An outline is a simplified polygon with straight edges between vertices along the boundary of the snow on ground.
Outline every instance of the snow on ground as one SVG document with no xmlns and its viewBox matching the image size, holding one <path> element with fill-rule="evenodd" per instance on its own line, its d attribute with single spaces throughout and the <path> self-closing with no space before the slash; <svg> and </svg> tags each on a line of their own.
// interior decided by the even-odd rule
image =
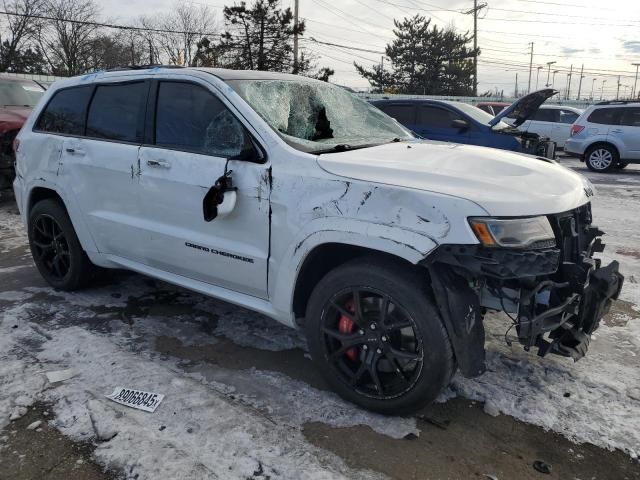
<svg viewBox="0 0 640 480">
<path fill-rule="evenodd" d="M 337 396 L 276 372 L 260 369 L 232 370 L 216 365 L 183 361 L 155 351 L 156 337 L 171 336 L 190 346 L 216 344 L 216 336 L 226 336 L 236 344 L 271 351 L 305 348 L 301 334 L 254 313 L 132 275 L 116 284 L 77 293 L 60 293 L 47 288 L 31 288 L 0 294 L 5 309 L 0 315 L 0 429 L 37 399 L 54 404 L 54 426 L 75 439 L 100 439 L 95 458 L 109 467 L 124 467 L 129 476 L 175 478 L 374 478 L 370 472 L 351 471 L 338 457 L 311 446 L 301 434 L 301 426 L 307 421 L 319 421 L 336 426 L 367 425 L 378 432 L 398 438 L 417 430 L 414 419 L 388 418 L 370 414 L 340 400 Z M 458 375 L 442 401 L 456 394 L 485 402 L 488 414 L 506 414 L 563 434 L 572 440 L 621 449 L 636 457 L 640 452 L 640 312 L 640 221 L 635 214 L 640 210 L 640 194 L 634 193 L 632 182 L 616 182 L 614 186 L 598 185 L 599 196 L 594 202 L 595 222 L 608 233 L 604 260 L 618 259 L 627 279 L 621 299 L 634 304 L 596 332 L 588 356 L 578 362 L 552 356 L 542 359 L 504 342 L 506 319 L 497 315 L 487 318 L 488 373 L 470 381 Z M 166 394 L 165 400 L 154 414 L 136 411 L 104 399 L 117 385 Z M 25 245 L 18 217 L 0 211 L 0 253 Z M 159 288 L 173 303 L 191 308 L 171 316 L 148 308 L 144 316 L 129 308 L 132 299 L 152 305 Z M 71 379 L 51 386 L 43 372 L 72 368 L 78 373 Z M 212 332 L 204 333 L 201 320 L 209 315 L 216 318 Z M 0 278 L 10 271 L 0 269 Z"/>
</svg>

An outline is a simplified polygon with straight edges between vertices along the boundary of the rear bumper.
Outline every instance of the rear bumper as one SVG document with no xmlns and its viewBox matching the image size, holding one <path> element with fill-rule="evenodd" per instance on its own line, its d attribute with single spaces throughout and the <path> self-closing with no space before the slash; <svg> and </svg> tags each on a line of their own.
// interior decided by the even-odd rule
<svg viewBox="0 0 640 480">
<path fill-rule="evenodd" d="M 583 157 L 585 149 L 584 148 L 584 142 L 568 139 L 565 143 L 564 150 L 565 154 L 576 157 Z"/>
</svg>

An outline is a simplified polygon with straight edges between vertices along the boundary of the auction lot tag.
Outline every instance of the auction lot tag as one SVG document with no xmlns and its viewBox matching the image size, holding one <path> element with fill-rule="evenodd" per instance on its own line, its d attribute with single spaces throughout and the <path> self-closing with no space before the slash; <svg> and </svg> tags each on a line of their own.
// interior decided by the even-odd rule
<svg viewBox="0 0 640 480">
<path fill-rule="evenodd" d="M 164 395 L 121 387 L 117 387 L 112 394 L 105 396 L 113 401 L 126 406 L 142 410 L 153 413 L 162 401 L 164 397 Z"/>
</svg>

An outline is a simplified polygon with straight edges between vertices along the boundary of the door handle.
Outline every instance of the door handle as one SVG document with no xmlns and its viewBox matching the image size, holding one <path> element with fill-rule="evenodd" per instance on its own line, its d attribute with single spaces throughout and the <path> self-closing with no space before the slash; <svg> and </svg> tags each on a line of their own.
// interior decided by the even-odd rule
<svg viewBox="0 0 640 480">
<path fill-rule="evenodd" d="M 70 154 L 80 155 L 84 155 L 86 153 L 82 150 L 77 148 L 66 148 L 65 151 Z"/>
<path fill-rule="evenodd" d="M 147 163 L 148 166 L 152 167 L 163 168 L 169 169 L 171 166 L 168 162 L 159 160 L 148 159 L 146 163 Z"/>
</svg>

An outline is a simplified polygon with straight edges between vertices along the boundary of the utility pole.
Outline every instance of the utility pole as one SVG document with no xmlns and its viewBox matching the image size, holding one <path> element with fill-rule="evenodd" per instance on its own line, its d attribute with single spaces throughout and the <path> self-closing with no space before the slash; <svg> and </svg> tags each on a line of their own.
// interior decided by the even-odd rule
<svg viewBox="0 0 640 480">
<path fill-rule="evenodd" d="M 543 66 L 539 66 L 537 67 L 536 84 L 536 91 L 538 88 L 538 83 L 540 70 L 544 67 Z"/>
<path fill-rule="evenodd" d="M 555 77 L 559 70 L 554 70 L 552 73 L 552 81 L 550 86 L 553 87 L 555 84 Z"/>
<path fill-rule="evenodd" d="M 514 98 L 518 98 L 518 74 L 516 71 L 515 78 L 515 85 L 514 94 Z"/>
<path fill-rule="evenodd" d="M 461 13 L 468 15 L 473 13 L 474 21 L 474 34 L 473 38 L 474 42 L 474 72 L 473 91 L 473 95 L 476 96 L 478 95 L 477 91 L 478 83 L 478 32 L 477 28 L 478 12 L 484 8 L 487 7 L 487 3 L 482 3 L 478 4 L 478 0 L 474 0 L 474 4 L 473 9 L 468 10 Z"/>
<path fill-rule="evenodd" d="M 527 93 L 531 93 L 531 87 L 532 73 L 532 69 L 534 50 L 534 42 L 531 42 L 530 61 L 529 75 L 528 84 L 528 88 Z"/>
<path fill-rule="evenodd" d="M 294 58 L 293 73 L 296 74 L 298 73 L 299 65 L 299 57 L 298 38 L 299 16 L 299 0 L 295 0 L 294 7 Z"/>
<path fill-rule="evenodd" d="M 619 74 L 617 83 L 616 100 L 620 99 L 619 98 L 619 94 L 621 83 L 621 77 Z"/>
<path fill-rule="evenodd" d="M 547 88 L 551 86 L 550 82 L 549 84 L 550 74 L 550 69 L 551 65 L 552 65 L 556 63 L 556 61 L 550 61 L 552 62 L 547 62 L 548 69 L 548 73 L 547 77 L 546 86 Z"/>
<path fill-rule="evenodd" d="M 632 91 L 632 99 L 635 99 L 638 95 L 637 89 L 638 73 L 638 68 L 640 65 L 640 63 L 632 63 L 633 66 L 636 66 L 636 72 L 633 90 Z"/>
<path fill-rule="evenodd" d="M 568 100 L 570 96 L 571 82 L 573 66 L 571 63 L 570 70 L 570 71 L 568 75 L 567 89 L 566 98 Z"/>
<path fill-rule="evenodd" d="M 594 78 L 592 80 L 592 88 L 590 98 L 590 100 L 593 100 L 594 98 L 594 89 L 595 83 L 597 80 L 598 79 Z"/>
<path fill-rule="evenodd" d="M 577 98 L 578 102 L 580 99 L 582 82 L 585 77 L 584 77 L 583 73 L 584 69 L 584 65 L 582 65 L 581 68 L 579 86 Z"/>
<path fill-rule="evenodd" d="M 383 83 L 384 79 L 384 56 L 381 56 L 380 76 L 380 88 L 382 95 L 384 92 L 384 87 Z"/>
<path fill-rule="evenodd" d="M 602 82 L 601 88 L 601 92 L 600 101 L 604 100 L 603 99 L 604 84 L 606 83 L 606 79 L 603 79 Z"/>
</svg>

